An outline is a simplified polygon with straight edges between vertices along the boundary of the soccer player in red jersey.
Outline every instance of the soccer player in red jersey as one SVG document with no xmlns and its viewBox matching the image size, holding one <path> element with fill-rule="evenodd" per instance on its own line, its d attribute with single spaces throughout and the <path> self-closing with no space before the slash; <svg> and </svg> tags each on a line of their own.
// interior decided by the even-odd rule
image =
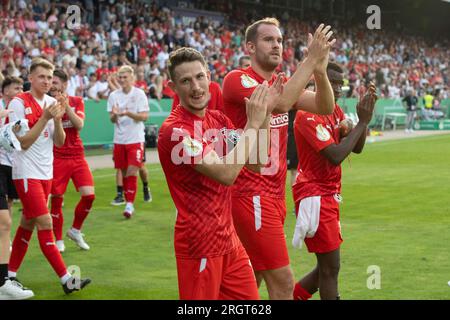
<svg viewBox="0 0 450 320">
<path fill-rule="evenodd" d="M 35 58 L 30 67 L 29 80 L 31 84 L 31 90 L 18 95 L 9 103 L 9 109 L 13 112 L 9 113 L 9 121 L 13 122 L 23 119 L 28 121 L 29 130 L 18 134 L 17 137 L 23 150 L 15 152 L 15 159 L 13 163 L 13 179 L 23 207 L 23 212 L 21 221 L 13 242 L 9 266 L 9 278 L 16 279 L 16 274 L 26 254 L 33 230 L 36 226 L 41 250 L 59 277 L 65 293 L 67 294 L 81 289 L 91 282 L 90 279 L 76 279 L 68 272 L 62 257 L 55 244 L 52 225 L 52 219 L 47 206 L 47 202 L 50 191 L 53 174 L 53 146 L 63 147 L 65 140 L 65 133 L 63 128 L 62 119 L 64 112 L 64 107 L 53 98 L 46 94 L 50 89 L 52 82 L 54 67 L 51 63 L 41 58 Z"/>
<path fill-rule="evenodd" d="M 12 178 L 12 164 L 13 158 L 12 153 L 0 147 L 0 300 L 21 300 L 33 297 L 34 293 L 30 290 L 25 288 L 16 282 L 9 279 L 8 274 L 8 264 L 10 256 L 10 247 L 11 213 L 13 199 L 18 198 Z M 7 76 L 2 83 L 2 89 L 3 97 L 0 101 L 0 127 L 4 126 L 5 119 L 10 111 L 7 108 L 10 101 L 18 94 L 22 92 L 23 82 L 20 78 Z"/>
<path fill-rule="evenodd" d="M 368 124 L 371 120 L 376 99 L 375 86 L 371 84 L 367 93 L 357 106 L 359 121 L 353 130 L 344 132 L 345 116 L 341 108 L 336 103 L 333 115 L 321 116 L 299 110 L 296 116 L 294 132 L 299 158 L 298 175 L 293 188 L 297 219 L 293 241 L 294 247 L 301 247 L 304 240 L 309 252 L 315 252 L 318 265 L 295 285 L 294 294 L 294 300 L 307 300 L 319 289 L 321 299 L 339 299 L 338 288 L 338 276 L 340 265 L 340 253 L 339 249 L 342 242 L 339 214 L 339 203 L 343 200 L 340 195 L 341 187 L 341 163 L 351 152 L 358 153 L 362 152 L 365 142 Z M 343 69 L 335 63 L 330 63 L 328 67 L 328 76 L 332 85 L 336 99 L 341 95 L 341 87 L 343 83 Z"/>
<path fill-rule="evenodd" d="M 334 102 L 332 89 L 326 74 L 329 51 L 335 40 L 328 41 L 332 34 L 329 27 L 321 24 L 313 36 L 309 34 L 308 55 L 299 65 L 297 70 L 286 83 L 281 97 L 275 108 L 271 121 L 271 148 L 270 163 L 261 174 L 253 172 L 244 168 L 233 189 L 233 220 L 238 234 L 252 262 L 258 284 L 264 279 L 266 283 L 270 299 L 292 299 L 294 280 L 290 266 L 284 230 L 284 222 L 286 214 L 285 189 L 287 165 L 286 160 L 288 129 L 288 111 L 293 108 L 300 108 L 314 113 L 329 114 L 333 112 Z M 252 65 L 246 69 L 233 70 L 225 77 L 223 85 L 224 107 L 225 113 L 237 128 L 243 128 L 247 120 L 244 99 L 250 96 L 257 85 L 265 81 L 272 83 L 276 77 L 275 70 L 282 61 L 282 36 L 277 19 L 265 18 L 254 23 L 247 28 L 245 39 Z M 304 89 L 313 74 L 318 84 L 317 94 Z"/>
<path fill-rule="evenodd" d="M 180 102 L 165 121 L 160 130 L 158 144 L 158 153 L 177 212 L 174 243 L 176 256 L 180 299 L 259 299 L 257 287 L 250 261 L 237 235 L 232 221 L 231 208 L 231 186 L 253 152 L 259 147 L 265 146 L 267 156 L 268 133 L 258 129 L 268 129 L 271 109 L 267 107 L 275 103 L 281 92 L 281 76 L 269 89 L 267 83 L 257 86 L 250 99 L 246 99 L 248 120 L 242 135 L 237 132 L 229 119 L 220 111 L 208 109 L 210 74 L 203 56 L 193 48 L 181 48 L 171 53 L 168 64 L 171 80 L 170 85 L 180 98 Z M 259 157 L 257 162 L 246 165 L 258 171 L 262 161 Z M 265 139 L 258 140 L 256 133 L 265 134 Z"/>
<path fill-rule="evenodd" d="M 149 109 L 148 100 L 143 90 L 134 86 L 135 77 L 133 68 L 129 66 L 122 66 L 118 71 L 118 78 L 121 88 L 112 92 L 108 99 L 107 109 L 110 114 L 110 119 L 114 124 L 114 148 L 113 153 L 115 168 L 122 170 L 123 186 L 125 196 L 126 204 L 123 214 L 128 220 L 134 214 L 134 204 L 137 187 L 137 176 L 139 169 L 143 164 L 144 148 L 145 141 L 144 124 L 148 117 Z"/>
<path fill-rule="evenodd" d="M 222 91 L 219 84 L 216 82 L 211 81 L 209 86 L 210 98 L 208 105 L 209 110 L 218 110 L 223 111 L 223 100 Z M 173 101 L 172 108 L 173 110 L 180 102 L 178 95 L 175 94 Z"/>
<path fill-rule="evenodd" d="M 80 192 L 81 198 L 75 209 L 72 226 L 67 232 L 67 236 L 77 244 L 77 246 L 84 250 L 90 250 L 89 246 L 85 241 L 81 232 L 82 225 L 90 211 L 95 198 L 94 185 L 92 174 L 84 156 L 84 150 L 83 143 L 79 135 L 79 131 L 83 128 L 85 115 L 84 110 L 84 102 L 81 97 L 67 96 L 66 92 L 68 83 L 68 75 L 62 70 L 56 69 L 53 74 L 52 86 L 49 93 L 53 97 L 64 107 L 65 111 L 62 120 L 62 124 L 66 135 L 65 144 L 61 147 L 54 146 L 53 178 L 51 194 L 51 213 L 53 221 L 53 228 L 57 247 L 60 252 L 64 252 L 65 248 L 62 234 L 63 232 L 63 214 L 62 210 L 63 196 L 66 190 L 69 180 L 72 179 L 76 189 Z"/>
</svg>

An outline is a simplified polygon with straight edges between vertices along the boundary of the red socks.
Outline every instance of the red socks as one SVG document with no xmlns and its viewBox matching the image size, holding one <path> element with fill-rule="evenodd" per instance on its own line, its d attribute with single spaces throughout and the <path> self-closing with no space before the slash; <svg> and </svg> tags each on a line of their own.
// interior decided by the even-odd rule
<svg viewBox="0 0 450 320">
<path fill-rule="evenodd" d="M 312 296 L 309 292 L 304 289 L 300 284 L 300 282 L 297 282 L 294 288 L 293 299 L 296 300 L 307 300 L 311 298 Z"/>
<path fill-rule="evenodd" d="M 95 199 L 95 195 L 93 193 L 92 195 L 82 196 L 75 210 L 74 220 L 73 223 L 72 228 L 76 229 L 77 230 L 81 230 L 83 223 L 90 211 L 94 200 Z"/>
<path fill-rule="evenodd" d="M 38 230 L 38 238 L 41 250 L 54 270 L 60 278 L 67 274 L 67 270 L 64 262 L 61 255 L 56 246 L 55 243 L 52 230 Z"/>
<path fill-rule="evenodd" d="M 17 272 L 23 260 L 28 248 L 28 245 L 32 235 L 32 231 L 26 230 L 19 226 L 16 233 L 12 246 L 12 250 L 10 258 L 8 270 L 12 272 Z"/>
<path fill-rule="evenodd" d="M 53 226 L 53 230 L 56 240 L 58 240 L 56 241 L 63 240 L 62 232 L 63 234 L 63 225 L 64 221 L 62 209 L 63 197 L 51 197 L 51 208 L 50 212 L 51 212 Z"/>
<path fill-rule="evenodd" d="M 137 176 L 129 176 L 123 178 L 123 185 L 125 198 L 126 202 L 134 203 L 135 197 L 136 197 L 137 183 Z"/>
</svg>

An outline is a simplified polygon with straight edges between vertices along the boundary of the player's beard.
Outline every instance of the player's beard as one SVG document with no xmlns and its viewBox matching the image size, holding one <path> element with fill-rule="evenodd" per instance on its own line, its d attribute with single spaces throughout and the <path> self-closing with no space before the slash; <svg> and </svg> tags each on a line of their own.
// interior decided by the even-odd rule
<svg viewBox="0 0 450 320">
<path fill-rule="evenodd" d="M 267 53 L 269 54 L 265 54 L 262 56 L 258 56 L 257 54 L 257 62 L 261 67 L 263 70 L 271 72 L 274 72 L 281 62 L 281 58 L 279 59 L 278 60 L 278 61 L 273 58 L 272 53 Z"/>
<path fill-rule="evenodd" d="M 204 101 L 200 104 L 189 103 L 189 108 L 194 110 L 197 111 L 201 111 L 205 109 L 208 105 L 210 99 L 210 95 L 209 91 L 208 91 L 204 93 Z M 188 100 L 191 101 L 191 98 Z"/>
</svg>

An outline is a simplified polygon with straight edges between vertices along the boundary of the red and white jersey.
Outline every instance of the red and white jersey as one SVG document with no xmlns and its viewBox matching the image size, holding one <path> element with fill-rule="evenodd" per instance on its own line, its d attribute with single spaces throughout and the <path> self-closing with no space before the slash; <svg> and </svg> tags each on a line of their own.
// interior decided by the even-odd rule
<svg viewBox="0 0 450 320">
<path fill-rule="evenodd" d="M 235 183 L 233 190 L 233 197 L 252 196 L 256 195 L 280 198 L 285 198 L 285 186 L 287 166 L 287 154 L 288 120 L 288 113 L 282 114 L 272 114 L 271 124 L 271 159 L 267 168 L 270 174 L 259 174 L 245 168 L 241 172 Z M 265 80 L 250 67 L 245 69 L 233 70 L 224 78 L 223 87 L 224 112 L 233 122 L 236 127 L 243 129 L 247 122 L 245 97 L 250 98 L 256 86 Z M 274 74 L 268 84 L 271 85 L 277 77 Z"/>
<path fill-rule="evenodd" d="M 14 159 L 14 153 L 12 152 L 8 152 L 2 148 L 0 148 L 0 164 L 12 167 L 12 163 Z M 7 109 L 7 105 L 5 103 L 4 99 L 0 99 L 0 110 L 4 110 Z M 0 119 L 0 127 L 4 126 L 7 122 L 7 117 Z"/>
<path fill-rule="evenodd" d="M 84 157 L 84 150 L 83 143 L 80 137 L 79 132 L 73 125 L 69 118 L 67 114 L 64 114 L 62 121 L 63 126 L 66 136 L 65 142 L 62 147 L 58 147 L 54 146 L 54 158 L 80 158 Z M 84 120 L 85 116 L 84 110 L 85 110 L 83 98 L 74 96 L 69 96 L 68 99 L 70 108 L 74 111 L 76 115 Z"/>
<path fill-rule="evenodd" d="M 108 99 L 107 107 L 107 111 L 111 112 L 114 106 L 117 105 L 120 112 L 124 112 L 126 109 L 131 112 L 136 113 L 149 111 L 149 105 L 147 97 L 142 89 L 133 87 L 128 94 L 124 93 L 121 88 L 112 92 Z M 131 118 L 126 116 L 118 117 L 118 119 L 114 126 L 114 138 L 113 142 L 116 144 L 131 144 L 145 142 L 144 124 L 143 121 L 136 121 Z"/>
<path fill-rule="evenodd" d="M 206 176 L 196 171 L 194 167 L 212 148 L 221 156 L 226 154 L 220 150 L 230 149 L 239 140 L 231 122 L 222 112 L 206 110 L 205 116 L 201 119 L 178 104 L 161 126 L 158 142 L 158 151 L 161 164 L 164 171 L 171 195 L 177 210 L 177 217 L 175 227 L 175 251 L 177 257 L 192 258 L 200 258 L 220 256 L 227 254 L 240 244 L 233 223 L 231 209 L 231 187 L 225 186 Z"/>
<path fill-rule="evenodd" d="M 208 103 L 208 109 L 211 110 L 218 110 L 223 111 L 224 108 L 223 103 L 223 98 L 222 91 L 219 84 L 217 82 L 211 81 L 209 87 L 210 99 Z M 173 101 L 172 108 L 173 110 L 177 105 L 181 104 L 178 95 L 175 94 Z"/>
<path fill-rule="evenodd" d="M 27 179 L 50 180 L 53 176 L 53 148 L 54 120 L 50 119 L 44 129 L 40 134 L 37 140 L 26 150 L 16 151 L 12 171 L 13 179 Z M 9 114 L 9 121 L 12 122 L 22 119 L 27 119 L 30 130 L 38 121 L 43 113 L 43 108 L 45 104 L 49 107 L 57 100 L 45 94 L 42 101 L 38 101 L 32 96 L 30 92 L 26 92 L 17 95 L 10 103 L 8 108 L 14 112 Z"/>
<path fill-rule="evenodd" d="M 295 183 L 293 187 L 294 201 L 299 201 L 305 197 L 329 195 L 340 193 L 341 189 L 341 166 L 333 165 L 320 151 L 332 144 L 340 144 L 339 123 L 346 118 L 341 108 L 336 104 L 332 115 L 321 116 L 303 111 L 297 112 L 294 124 L 294 133 L 299 161 L 298 168 L 298 175 Z"/>
</svg>

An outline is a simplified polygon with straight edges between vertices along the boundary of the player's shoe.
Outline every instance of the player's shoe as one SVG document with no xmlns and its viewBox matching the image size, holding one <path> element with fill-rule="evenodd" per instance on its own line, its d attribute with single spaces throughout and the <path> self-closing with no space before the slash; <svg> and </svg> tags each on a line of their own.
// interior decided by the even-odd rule
<svg viewBox="0 0 450 320">
<path fill-rule="evenodd" d="M 123 196 L 121 195 L 117 195 L 113 200 L 111 203 L 111 205 L 117 206 L 125 204 L 125 201 Z"/>
<path fill-rule="evenodd" d="M 4 285 L 0 287 L 0 300 L 23 300 L 28 299 L 33 297 L 34 295 L 33 291 L 30 290 L 22 286 L 23 285 L 19 282 L 10 279 L 5 281 Z"/>
<path fill-rule="evenodd" d="M 125 218 L 130 219 L 134 212 L 134 207 L 132 203 L 127 203 L 124 211 L 123 214 Z"/>
<path fill-rule="evenodd" d="M 57 240 L 56 242 L 56 246 L 59 252 L 62 253 L 65 251 L 65 245 L 63 240 Z"/>
<path fill-rule="evenodd" d="M 90 248 L 88 244 L 85 241 L 83 237 L 83 234 L 79 231 L 77 231 L 72 228 L 70 228 L 67 232 L 67 236 L 77 244 L 77 246 L 84 250 L 89 250 Z"/>
<path fill-rule="evenodd" d="M 65 294 L 69 294 L 75 291 L 77 291 L 81 290 L 89 284 L 91 283 L 91 279 L 87 278 L 85 279 L 81 279 L 73 277 L 70 277 L 62 286 L 65 293 Z"/>
<path fill-rule="evenodd" d="M 143 190 L 144 196 L 144 202 L 152 202 L 152 195 L 149 188 L 147 187 L 146 186 Z"/>
</svg>

